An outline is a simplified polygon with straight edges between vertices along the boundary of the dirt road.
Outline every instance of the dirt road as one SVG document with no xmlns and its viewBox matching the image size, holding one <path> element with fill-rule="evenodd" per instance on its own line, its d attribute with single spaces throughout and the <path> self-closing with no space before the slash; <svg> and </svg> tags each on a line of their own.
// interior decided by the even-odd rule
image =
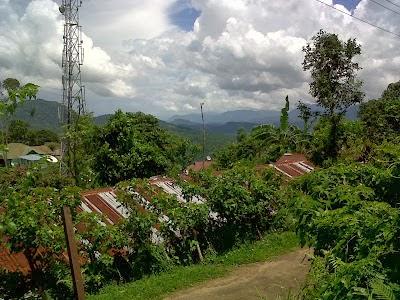
<svg viewBox="0 0 400 300">
<path fill-rule="evenodd" d="M 309 263 L 306 256 L 309 250 L 301 249 L 276 258 L 269 262 L 253 264 L 239 267 L 231 273 L 228 276 L 207 282 L 189 289 L 178 292 L 169 296 L 166 300 L 254 300 L 285 299 L 289 293 L 294 294 L 298 291 L 304 281 L 309 269 Z"/>
</svg>

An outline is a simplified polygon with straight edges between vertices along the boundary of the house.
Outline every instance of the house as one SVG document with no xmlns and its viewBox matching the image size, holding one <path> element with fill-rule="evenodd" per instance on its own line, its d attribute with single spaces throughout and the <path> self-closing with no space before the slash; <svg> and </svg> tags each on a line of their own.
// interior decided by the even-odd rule
<svg viewBox="0 0 400 300">
<path fill-rule="evenodd" d="M 285 153 L 279 160 L 273 164 L 273 168 L 285 176 L 290 179 L 296 178 L 311 172 L 315 169 L 314 165 L 306 158 L 304 154 L 298 153 Z"/>
<path fill-rule="evenodd" d="M 11 143 L 7 145 L 7 150 L 6 154 L 1 152 L 0 153 L 0 166 L 3 165 L 4 167 L 7 159 L 7 164 L 16 165 L 28 165 L 33 162 L 41 160 L 44 156 L 50 162 L 58 162 L 58 160 L 52 157 L 53 151 L 48 147 L 44 145 L 40 146 L 30 146 L 20 143 Z"/>
</svg>

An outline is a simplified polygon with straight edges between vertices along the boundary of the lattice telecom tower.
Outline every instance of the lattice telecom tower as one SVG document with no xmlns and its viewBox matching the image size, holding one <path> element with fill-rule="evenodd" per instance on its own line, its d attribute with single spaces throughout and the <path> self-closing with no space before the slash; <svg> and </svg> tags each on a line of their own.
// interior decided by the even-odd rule
<svg viewBox="0 0 400 300">
<path fill-rule="evenodd" d="M 63 111 L 61 114 L 61 121 L 68 126 L 73 124 L 74 120 L 85 113 L 86 106 L 85 103 L 85 89 L 81 81 L 81 68 L 84 58 L 84 53 L 81 27 L 79 24 L 79 9 L 82 4 L 82 0 L 62 0 L 62 4 L 59 9 L 65 18 L 64 30 L 64 34 L 63 38 L 64 42 L 62 61 L 63 74 L 62 78 L 63 88 Z"/>
</svg>

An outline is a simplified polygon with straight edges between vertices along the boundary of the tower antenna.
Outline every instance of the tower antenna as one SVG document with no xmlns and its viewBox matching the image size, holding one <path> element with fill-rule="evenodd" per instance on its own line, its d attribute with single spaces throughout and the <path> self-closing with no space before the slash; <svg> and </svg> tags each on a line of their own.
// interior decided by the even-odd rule
<svg viewBox="0 0 400 300">
<path fill-rule="evenodd" d="M 64 16 L 65 21 L 64 26 L 64 33 L 63 38 L 64 44 L 62 58 L 62 71 L 63 69 L 62 81 L 63 87 L 62 110 L 60 114 L 60 121 L 68 130 L 77 122 L 80 116 L 85 114 L 86 109 L 85 98 L 85 88 L 82 84 L 81 77 L 81 66 L 83 65 L 84 57 L 84 53 L 82 35 L 82 28 L 79 23 L 79 10 L 82 5 L 82 0 L 62 0 L 62 4 L 59 8 L 60 13 Z M 70 156 L 71 146 L 71 141 L 67 140 L 62 142 L 62 159 L 66 155 Z"/>
<path fill-rule="evenodd" d="M 64 42 L 62 61 L 63 77 L 62 75 L 63 89 L 63 98 L 64 112 L 62 115 L 62 122 L 67 125 L 71 125 L 76 117 L 84 114 L 86 109 L 85 100 L 85 89 L 81 81 L 81 66 L 83 65 L 84 53 L 82 35 L 82 28 L 79 23 L 79 9 L 82 4 L 82 0 L 62 0 L 62 4 L 60 7 L 60 12 L 65 16 L 64 34 L 63 38 Z"/>
</svg>

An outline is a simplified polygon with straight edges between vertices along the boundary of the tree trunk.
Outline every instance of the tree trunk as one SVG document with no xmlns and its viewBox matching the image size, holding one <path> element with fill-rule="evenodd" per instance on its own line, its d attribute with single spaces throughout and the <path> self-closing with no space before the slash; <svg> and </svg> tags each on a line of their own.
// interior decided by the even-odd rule
<svg viewBox="0 0 400 300">
<path fill-rule="evenodd" d="M 197 237 L 197 235 L 198 235 L 196 230 L 193 230 L 194 238 L 197 243 L 196 242 L 196 247 L 200 261 L 203 262 L 204 258 L 202 254 L 202 251 L 201 251 Z"/>
<path fill-rule="evenodd" d="M 328 149 L 330 157 L 336 160 L 339 151 L 338 150 L 338 133 L 340 116 L 334 114 L 330 117 L 331 129 L 330 127 L 329 146 L 328 144 L 329 149 Z"/>
</svg>

